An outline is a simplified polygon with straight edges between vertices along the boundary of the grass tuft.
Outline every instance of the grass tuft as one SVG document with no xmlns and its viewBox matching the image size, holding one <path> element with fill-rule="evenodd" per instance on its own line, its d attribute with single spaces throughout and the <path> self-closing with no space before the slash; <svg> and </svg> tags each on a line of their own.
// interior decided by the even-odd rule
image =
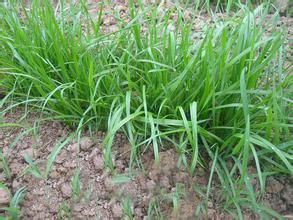
<svg viewBox="0 0 293 220">
<path fill-rule="evenodd" d="M 4 89 L 6 95 L 0 103 L 2 114 L 21 104 L 37 110 L 50 112 L 58 119 L 78 128 L 78 134 L 83 129 L 90 128 L 107 130 L 103 151 L 106 165 L 113 169 L 111 147 L 115 133 L 122 130 L 131 142 L 131 165 L 135 161 L 142 150 L 141 146 L 146 145 L 152 148 L 155 160 L 159 163 L 159 154 L 164 140 L 171 141 L 179 152 L 180 160 L 193 174 L 198 165 L 207 166 L 209 159 L 203 156 L 208 155 L 212 161 L 211 181 L 215 172 L 222 185 L 227 209 L 234 207 L 242 218 L 240 205 L 250 206 L 257 203 L 249 182 L 250 175 L 247 170 L 249 165 L 256 164 L 258 177 L 262 190 L 264 189 L 265 171 L 292 175 L 292 112 L 293 78 L 283 70 L 284 56 L 282 51 L 284 36 L 281 28 L 276 28 L 271 32 L 266 32 L 266 27 L 274 20 L 268 20 L 269 5 L 260 5 L 253 12 L 244 7 L 231 18 L 219 19 L 215 18 L 213 24 L 204 26 L 201 38 L 192 39 L 192 24 L 181 20 L 169 21 L 170 13 L 166 12 L 160 15 L 156 8 L 147 7 L 136 10 L 133 1 L 129 1 L 131 21 L 126 25 L 118 23 L 119 30 L 112 33 L 102 33 L 100 23 L 103 12 L 102 4 L 97 20 L 92 19 L 83 1 L 79 4 L 54 10 L 48 1 L 33 0 L 30 8 L 20 7 L 16 4 L 0 4 L 0 87 Z M 63 146 L 70 141 L 71 136 L 56 145 L 50 154 L 44 176 L 47 178 L 54 159 Z M 229 159 L 233 160 L 232 169 L 228 168 L 225 161 Z M 251 204 L 244 199 L 245 195 L 250 198 Z M 207 196 L 212 185 L 209 181 Z M 151 212 L 157 209 L 155 205 L 150 208 Z M 273 213 L 263 209 L 269 216 Z M 125 210 L 130 209 L 126 201 Z M 27 157 L 27 162 L 34 165 Z M 182 14 L 178 6 L 178 14 Z"/>
</svg>

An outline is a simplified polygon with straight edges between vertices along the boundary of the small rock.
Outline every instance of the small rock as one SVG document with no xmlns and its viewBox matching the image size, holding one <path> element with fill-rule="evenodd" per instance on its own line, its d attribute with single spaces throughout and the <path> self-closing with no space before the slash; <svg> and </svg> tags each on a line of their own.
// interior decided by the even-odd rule
<svg viewBox="0 0 293 220">
<path fill-rule="evenodd" d="M 0 188 L 0 206 L 6 205 L 8 204 L 10 200 L 10 196 L 9 192 L 8 192 L 4 189 Z"/>
<path fill-rule="evenodd" d="M 80 146 L 81 150 L 86 151 L 90 149 L 90 148 L 94 146 L 94 143 L 90 137 L 82 137 L 80 140 Z"/>
<path fill-rule="evenodd" d="M 280 182 L 275 179 L 271 177 L 269 179 L 268 177 L 266 191 L 269 193 L 277 193 L 281 191 L 282 191 L 282 190 L 284 187 L 284 185 L 280 183 Z"/>
<path fill-rule="evenodd" d="M 61 191 L 64 197 L 66 198 L 70 198 L 71 196 L 71 188 L 69 184 L 68 183 L 64 183 L 61 187 Z"/>
<path fill-rule="evenodd" d="M 116 218 L 121 218 L 123 214 L 123 212 L 120 204 L 117 203 L 113 205 L 112 209 L 113 217 Z"/>
<path fill-rule="evenodd" d="M 98 156 L 93 157 L 93 162 L 95 169 L 99 171 L 104 169 L 104 161 L 102 157 L 103 156 L 98 155 Z"/>
</svg>

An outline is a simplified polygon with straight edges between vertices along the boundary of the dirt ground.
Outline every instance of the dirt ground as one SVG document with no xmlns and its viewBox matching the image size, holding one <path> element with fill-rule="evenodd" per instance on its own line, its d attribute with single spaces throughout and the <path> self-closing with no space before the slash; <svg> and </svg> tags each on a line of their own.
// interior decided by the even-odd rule
<svg viewBox="0 0 293 220">
<path fill-rule="evenodd" d="M 79 153 L 77 142 L 72 142 L 63 148 L 57 157 L 47 180 L 34 178 L 31 174 L 20 175 L 27 165 L 23 158 L 25 154 L 30 155 L 39 167 L 41 171 L 45 169 L 47 158 L 58 139 L 69 135 L 71 129 L 57 122 L 46 122 L 41 125 L 37 135 L 28 135 L 20 139 L 8 152 L 12 142 L 24 129 L 0 129 L 0 145 L 7 157 L 11 171 L 11 178 L 7 180 L 2 173 L 1 179 L 14 192 L 22 186 L 26 187 L 25 197 L 21 205 L 22 219 L 54 219 L 63 212 L 67 215 L 66 210 L 60 211 L 60 209 L 70 209 L 72 219 L 91 219 L 98 216 L 102 219 L 122 219 L 122 200 L 128 197 L 132 204 L 133 213 L 136 219 L 143 219 L 148 214 L 149 204 L 152 200 L 161 206 L 161 212 L 170 219 L 189 219 L 193 217 L 196 206 L 201 198 L 194 192 L 192 183 L 196 183 L 206 185 L 208 178 L 207 173 L 201 168 L 193 178 L 184 170 L 178 170 L 176 152 L 171 149 L 160 152 L 161 164 L 160 168 L 155 165 L 151 151 L 142 156 L 142 164 L 144 164 L 144 172 L 137 168 L 130 173 L 134 174 L 122 183 L 115 183 L 115 175 L 104 167 L 101 150 L 101 144 L 104 134 L 100 132 L 91 136 L 85 133 L 81 140 Z M 129 150 L 130 146 L 123 135 L 117 134 L 113 146 L 115 173 L 128 173 Z M 81 194 L 79 198 L 72 199 L 70 181 L 78 166 L 80 170 Z M 175 193 L 176 187 L 180 184 L 184 187 L 183 198 L 179 198 L 179 204 L 178 213 L 174 212 L 170 198 L 164 195 Z M 13 122 L 19 117 L 21 113 L 14 113 L 5 115 L 5 121 Z M 31 125 L 37 118 L 37 114 L 31 114 L 22 124 Z M 210 204 L 210 217 L 222 215 Z"/>
<path fill-rule="evenodd" d="M 129 176 L 129 151 L 130 147 L 126 137 L 121 134 L 117 134 L 113 144 L 113 160 L 115 171 L 111 172 L 104 166 L 101 149 L 101 143 L 104 136 L 103 132 L 92 134 L 84 133 L 81 138 L 79 152 L 77 141 L 72 141 L 61 150 L 53 164 L 48 179 L 37 178 L 28 173 L 23 172 L 28 165 L 23 158 L 26 153 L 35 161 L 42 173 L 44 172 L 48 156 L 59 139 L 70 135 L 71 130 L 60 122 L 43 122 L 36 133 L 26 135 L 19 139 L 15 145 L 11 146 L 14 140 L 23 132 L 25 128 L 0 128 L 0 146 L 7 158 L 11 172 L 11 178 L 6 178 L 2 172 L 0 176 L 0 181 L 6 183 L 13 193 L 22 186 L 26 187 L 25 196 L 21 204 L 21 219 L 64 219 L 68 218 L 79 219 L 121 219 L 126 201 L 130 201 L 130 208 L 135 219 L 148 219 L 147 217 L 156 216 L 156 208 L 161 212 L 166 219 L 196 219 L 195 210 L 207 206 L 207 210 L 202 210 L 200 219 L 233 219 L 220 208 L 221 191 L 213 191 L 207 204 L 204 203 L 203 198 L 196 188 L 203 188 L 208 184 L 209 171 L 199 167 L 192 177 L 185 169 L 177 167 L 177 153 L 172 149 L 165 148 L 160 152 L 161 166 L 156 165 L 153 158 L 153 153 L 149 150 L 141 156 L 143 168 L 135 168 Z M 266 188 L 267 192 L 263 198 L 265 204 L 280 213 L 289 216 L 293 214 L 293 178 L 269 178 Z M 71 180 L 78 167 L 80 171 L 80 183 L 81 193 L 76 197 L 72 195 Z M 21 123 L 27 127 L 32 127 L 39 117 L 37 113 L 30 113 Z M 15 122 L 23 113 L 22 109 L 5 115 L 3 119 L 7 122 Z M 172 201 L 172 195 L 176 195 L 178 205 L 175 209 Z M 257 219 L 257 217 L 247 212 L 246 219 Z M 8 198 L 5 202 L 5 195 L 0 194 L 0 201 L 8 203 Z"/>
</svg>

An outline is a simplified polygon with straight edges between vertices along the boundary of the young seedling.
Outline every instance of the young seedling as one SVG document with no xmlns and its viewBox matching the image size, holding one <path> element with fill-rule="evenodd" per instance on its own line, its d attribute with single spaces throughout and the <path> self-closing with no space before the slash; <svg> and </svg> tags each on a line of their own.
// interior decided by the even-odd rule
<svg viewBox="0 0 293 220">
<path fill-rule="evenodd" d="M 126 219 L 130 220 L 134 219 L 133 212 L 133 206 L 132 202 L 130 198 L 123 198 L 122 201 L 122 206 L 123 214 Z"/>
<path fill-rule="evenodd" d="M 80 197 L 81 196 L 80 175 L 80 171 L 81 170 L 77 169 L 76 170 L 74 173 L 73 177 L 71 179 L 71 187 L 73 198 L 76 199 Z"/>
</svg>

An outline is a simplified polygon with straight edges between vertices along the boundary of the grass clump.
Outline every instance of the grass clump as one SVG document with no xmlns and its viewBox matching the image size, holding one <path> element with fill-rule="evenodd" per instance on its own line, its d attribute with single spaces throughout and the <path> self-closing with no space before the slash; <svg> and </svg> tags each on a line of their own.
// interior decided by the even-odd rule
<svg viewBox="0 0 293 220">
<path fill-rule="evenodd" d="M 172 142 L 180 155 L 180 161 L 193 173 L 198 165 L 207 166 L 209 160 L 202 155 L 208 155 L 213 162 L 211 176 L 216 173 L 223 187 L 227 209 L 233 205 L 241 216 L 240 204 L 247 206 L 264 216 L 266 211 L 257 205 L 256 194 L 252 193 L 247 166 L 254 163 L 257 168 L 257 175 L 263 192 L 266 172 L 292 174 L 292 144 L 290 132 L 292 117 L 289 113 L 292 108 L 292 77 L 283 72 L 283 34 L 280 28 L 266 34 L 266 23 L 274 22 L 267 19 L 268 6 L 262 5 L 252 11 L 244 9 L 234 16 L 225 20 L 215 20 L 212 25 L 204 26 L 201 35 L 197 39 L 192 38 L 192 24 L 182 20 L 183 13 L 178 9 L 178 19 L 170 22 L 170 13 L 159 14 L 155 8 L 141 8 L 140 13 L 134 8 L 134 3 L 130 1 L 130 23 L 118 22 L 119 30 L 113 33 L 101 33 L 100 26 L 102 11 L 96 18 L 92 18 L 86 9 L 84 2 L 70 8 L 62 4 L 54 11 L 48 1 L 38 1 L 34 0 L 29 9 L 20 8 L 13 4 L 1 5 L 0 16 L 0 48 L 0 85 L 6 92 L 6 107 L 3 112 L 21 104 L 43 111 L 49 111 L 58 119 L 76 127 L 78 132 L 85 128 L 94 129 L 106 129 L 108 132 L 104 142 L 104 157 L 107 165 L 112 168 L 111 147 L 114 135 L 118 131 L 123 131 L 131 143 L 131 163 L 135 162 L 140 152 L 144 150 L 144 146 L 152 146 L 155 159 L 159 162 L 159 152 L 164 140 Z M 229 169 L 225 161 L 230 159 L 234 162 Z M 249 199 L 243 200 L 243 195 Z"/>
</svg>

